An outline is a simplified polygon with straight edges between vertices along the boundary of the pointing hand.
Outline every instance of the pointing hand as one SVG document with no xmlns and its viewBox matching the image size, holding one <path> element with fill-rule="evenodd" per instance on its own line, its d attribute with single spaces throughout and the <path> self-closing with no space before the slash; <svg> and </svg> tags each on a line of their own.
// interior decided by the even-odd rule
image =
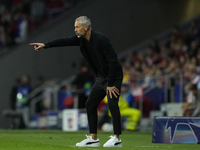
<svg viewBox="0 0 200 150">
<path fill-rule="evenodd" d="M 39 50 L 44 47 L 45 47 L 45 44 L 43 43 L 31 43 L 28 45 L 34 45 L 34 50 L 38 51 Z"/>
</svg>

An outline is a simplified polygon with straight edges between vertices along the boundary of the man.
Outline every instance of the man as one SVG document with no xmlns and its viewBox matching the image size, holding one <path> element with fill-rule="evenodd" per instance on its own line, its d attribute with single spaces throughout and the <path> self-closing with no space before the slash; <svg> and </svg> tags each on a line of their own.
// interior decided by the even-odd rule
<svg viewBox="0 0 200 150">
<path fill-rule="evenodd" d="M 123 75 L 122 68 L 117 58 L 117 56 L 108 38 L 103 34 L 99 32 L 93 31 L 91 27 L 91 23 L 90 19 L 86 16 L 81 16 L 75 20 L 75 32 L 76 36 L 61 38 L 45 43 L 32 43 L 29 45 L 34 45 L 34 49 L 37 51 L 42 48 L 58 47 L 63 46 L 80 46 L 80 50 L 83 56 L 86 60 L 89 65 L 96 75 L 97 79 L 91 91 L 86 103 L 86 107 L 88 119 L 90 136 L 87 136 L 87 138 L 79 143 L 76 144 L 76 146 L 83 147 L 99 147 L 100 143 L 97 134 L 97 107 L 106 95 L 108 96 L 108 102 L 109 108 L 113 117 L 114 136 L 110 136 L 112 137 L 102 146 L 107 147 L 122 147 L 121 139 L 120 141 L 119 136 L 121 133 L 121 118 L 118 103 L 121 86 Z"/>
</svg>

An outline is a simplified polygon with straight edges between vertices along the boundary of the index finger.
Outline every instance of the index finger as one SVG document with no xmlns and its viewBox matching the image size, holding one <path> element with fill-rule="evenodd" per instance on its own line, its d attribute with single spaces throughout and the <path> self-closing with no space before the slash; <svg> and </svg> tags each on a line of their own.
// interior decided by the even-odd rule
<svg viewBox="0 0 200 150">
<path fill-rule="evenodd" d="M 37 45 L 39 43 L 31 43 L 28 45 Z"/>
</svg>

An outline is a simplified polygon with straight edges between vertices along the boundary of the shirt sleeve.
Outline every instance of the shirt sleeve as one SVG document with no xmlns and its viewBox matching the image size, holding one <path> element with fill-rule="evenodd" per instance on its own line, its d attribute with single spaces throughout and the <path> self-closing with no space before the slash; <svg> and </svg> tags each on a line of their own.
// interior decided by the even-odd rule
<svg viewBox="0 0 200 150">
<path fill-rule="evenodd" d="M 64 37 L 56 39 L 53 40 L 45 43 L 45 47 L 44 48 L 58 47 L 67 46 L 78 46 L 80 45 L 80 41 L 78 37 L 76 36 L 73 36 L 69 37 Z"/>
<path fill-rule="evenodd" d="M 116 68 L 118 67 L 116 67 L 118 63 L 117 56 L 112 45 L 111 44 L 110 40 L 108 38 L 104 37 L 103 40 L 102 39 L 100 46 L 101 44 L 101 50 L 103 53 L 108 63 L 108 86 L 113 86 L 115 80 L 115 76 Z"/>
</svg>

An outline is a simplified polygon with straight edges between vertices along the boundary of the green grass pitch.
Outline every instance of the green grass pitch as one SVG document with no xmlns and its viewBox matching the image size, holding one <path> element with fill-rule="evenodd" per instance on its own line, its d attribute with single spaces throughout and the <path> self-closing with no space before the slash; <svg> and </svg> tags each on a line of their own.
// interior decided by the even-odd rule
<svg viewBox="0 0 200 150">
<path fill-rule="evenodd" d="M 192 150 L 199 149 L 199 144 L 170 144 L 152 143 L 152 133 L 148 132 L 132 132 L 124 131 L 120 137 L 122 139 L 122 143 L 123 147 L 121 148 L 104 148 L 103 145 L 109 138 L 108 137 L 113 133 L 109 132 L 103 132 L 99 131 L 98 136 L 100 140 L 101 147 L 88 148 L 86 147 L 75 147 L 75 143 L 79 142 L 85 138 L 85 134 L 88 134 L 88 131 L 66 132 L 64 132 L 60 130 L 0 130 L 0 150 L 98 150 L 107 149 L 112 150 L 116 149 L 131 150 L 173 150 L 173 149 L 178 150 L 188 150 L 188 149 Z"/>
</svg>

